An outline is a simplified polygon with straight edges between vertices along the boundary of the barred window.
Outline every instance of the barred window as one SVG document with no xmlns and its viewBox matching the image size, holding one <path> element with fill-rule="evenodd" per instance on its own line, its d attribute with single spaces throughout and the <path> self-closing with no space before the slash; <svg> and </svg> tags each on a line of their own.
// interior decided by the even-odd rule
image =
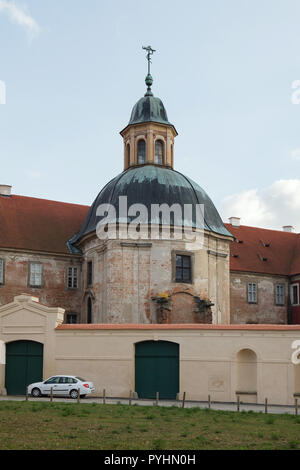
<svg viewBox="0 0 300 470">
<path fill-rule="evenodd" d="M 3 285 L 4 283 L 4 260 L 0 259 L 0 285 Z"/>
<path fill-rule="evenodd" d="M 69 324 L 77 324 L 77 314 L 75 313 L 67 313 L 66 323 Z"/>
<path fill-rule="evenodd" d="M 176 257 L 176 282 L 191 282 L 192 278 L 191 265 L 191 256 L 185 255 L 181 255 L 177 254 Z"/>
<path fill-rule="evenodd" d="M 73 289 L 77 289 L 78 287 L 78 268 L 76 267 L 69 267 L 68 270 L 68 288 Z"/>
<path fill-rule="evenodd" d="M 285 301 L 285 288 L 284 284 L 277 284 L 275 290 L 276 288 L 275 295 L 276 299 L 275 300 L 276 305 L 284 305 Z"/>
<path fill-rule="evenodd" d="M 257 303 L 257 284 L 255 283 L 248 283 L 248 303 Z"/>
<path fill-rule="evenodd" d="M 41 287 L 42 285 L 42 264 L 40 263 L 30 263 L 30 278 L 29 283 L 31 287 Z"/>
</svg>

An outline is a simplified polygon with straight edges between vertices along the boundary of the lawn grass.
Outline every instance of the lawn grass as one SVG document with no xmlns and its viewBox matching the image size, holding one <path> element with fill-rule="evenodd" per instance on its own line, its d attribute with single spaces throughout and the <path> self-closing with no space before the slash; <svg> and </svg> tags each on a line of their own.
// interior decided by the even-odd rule
<svg viewBox="0 0 300 470">
<path fill-rule="evenodd" d="M 263 450 L 296 449 L 300 448 L 300 417 L 289 415 L 266 415 L 262 413 L 220 411 L 196 408 L 183 409 L 174 406 L 170 408 L 153 406 L 88 404 L 48 402 L 41 402 L 37 401 L 21 402 L 6 401 L 0 402 L 0 449 L 19 450 L 23 449 L 38 450 L 74 450 L 78 449 L 87 450 L 198 450 L 228 449 Z"/>
</svg>

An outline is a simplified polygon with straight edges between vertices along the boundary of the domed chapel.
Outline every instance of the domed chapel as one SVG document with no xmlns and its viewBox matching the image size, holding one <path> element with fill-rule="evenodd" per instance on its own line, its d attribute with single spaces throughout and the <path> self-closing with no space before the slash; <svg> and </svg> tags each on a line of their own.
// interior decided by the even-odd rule
<svg viewBox="0 0 300 470">
<path fill-rule="evenodd" d="M 153 95 L 152 89 L 153 79 L 150 72 L 151 55 L 154 51 L 149 46 L 147 55 L 149 67 L 146 79 L 147 92 L 133 107 L 129 122 L 120 133 L 124 142 L 124 170 L 100 191 L 90 209 L 79 231 L 68 242 L 69 251 L 82 254 L 83 303 L 81 311 L 83 323 L 201 323 L 230 324 L 229 292 L 230 288 L 229 259 L 230 243 L 234 239 L 223 223 L 212 201 L 203 189 L 195 181 L 175 170 L 174 162 L 174 149 L 177 132 L 175 127 L 168 119 L 167 112 L 162 101 Z M 111 210 L 112 214 L 110 230 L 105 222 Z M 189 237 L 184 236 L 182 227 L 190 229 Z M 136 228 L 128 237 L 128 228 L 131 224 Z M 197 217 L 197 207 L 202 208 L 201 217 Z"/>
</svg>

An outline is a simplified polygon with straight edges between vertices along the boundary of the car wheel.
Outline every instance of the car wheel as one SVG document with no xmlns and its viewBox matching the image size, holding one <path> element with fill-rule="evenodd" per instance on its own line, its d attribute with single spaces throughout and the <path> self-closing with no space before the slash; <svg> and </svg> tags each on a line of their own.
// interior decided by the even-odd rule
<svg viewBox="0 0 300 470">
<path fill-rule="evenodd" d="M 40 397 L 41 396 L 41 392 L 40 389 L 36 388 L 34 388 L 31 393 L 32 396 L 36 398 Z"/>
<path fill-rule="evenodd" d="M 77 399 L 78 397 L 78 391 L 75 389 L 74 389 L 70 391 L 70 397 L 73 399 Z"/>
</svg>

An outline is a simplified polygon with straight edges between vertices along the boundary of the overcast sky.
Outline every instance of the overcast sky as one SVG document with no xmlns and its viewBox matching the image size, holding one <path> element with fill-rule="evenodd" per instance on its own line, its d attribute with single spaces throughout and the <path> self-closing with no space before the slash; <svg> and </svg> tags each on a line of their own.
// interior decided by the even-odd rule
<svg viewBox="0 0 300 470">
<path fill-rule="evenodd" d="M 133 105 L 145 92 L 146 58 L 141 46 L 150 44 L 157 51 L 153 57 L 153 93 L 163 100 L 170 120 L 178 131 L 175 148 L 175 168 L 193 179 L 208 193 L 225 221 L 230 216 L 240 216 L 243 224 L 279 229 L 284 225 L 293 225 L 300 233 L 300 103 L 300 0 L 294 0 L 154 0 L 150 2 L 110 0 L 0 0 L 0 83 L 6 87 L 6 105 L 0 104 L 0 183 L 12 185 L 16 194 L 90 205 L 104 185 L 123 170 L 123 143 L 119 132 L 127 125 Z"/>
</svg>

